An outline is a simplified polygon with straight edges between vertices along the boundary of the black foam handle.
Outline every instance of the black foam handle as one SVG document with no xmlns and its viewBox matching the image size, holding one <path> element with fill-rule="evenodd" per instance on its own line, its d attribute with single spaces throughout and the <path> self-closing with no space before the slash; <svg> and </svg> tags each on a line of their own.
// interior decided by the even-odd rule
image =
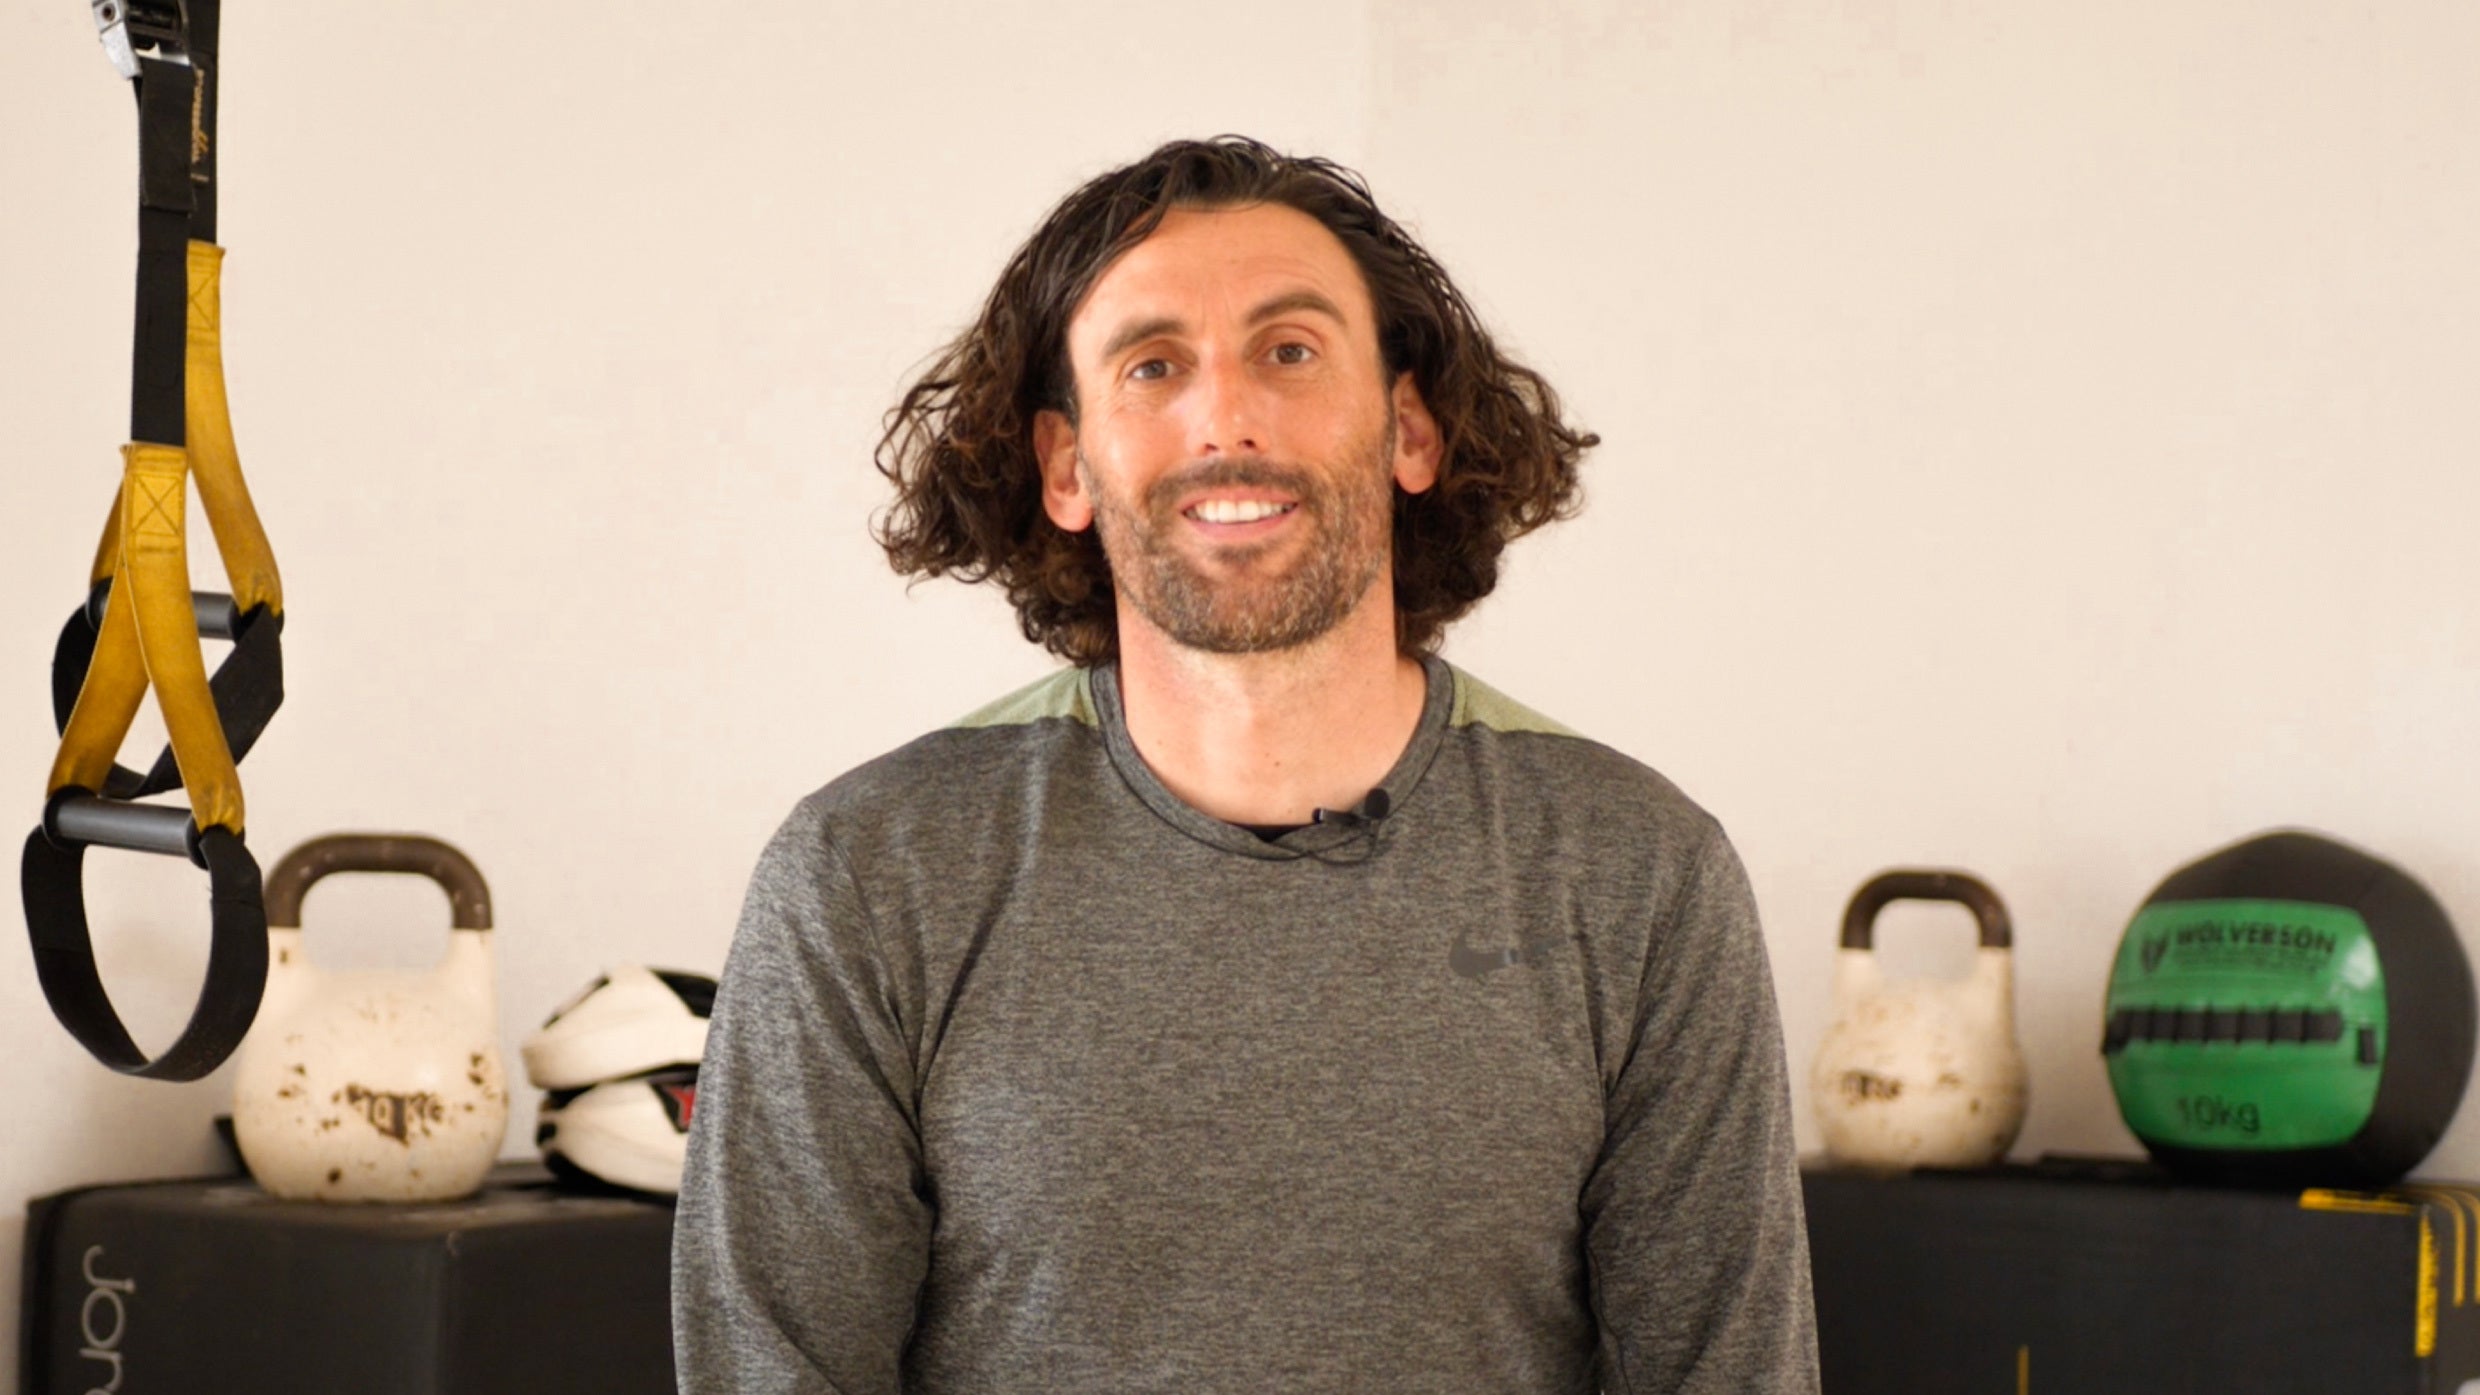
<svg viewBox="0 0 2480 1395">
<path fill-rule="evenodd" d="M 44 832 L 57 842 L 99 846 L 179 857 L 205 867 L 190 809 L 126 802 L 96 796 L 81 790 L 64 790 L 47 806 Z"/>
</svg>

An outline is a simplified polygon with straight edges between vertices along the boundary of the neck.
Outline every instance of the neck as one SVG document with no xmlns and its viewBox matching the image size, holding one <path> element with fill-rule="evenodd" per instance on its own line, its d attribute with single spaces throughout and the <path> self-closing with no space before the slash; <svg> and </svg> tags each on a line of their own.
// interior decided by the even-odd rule
<svg viewBox="0 0 2480 1395">
<path fill-rule="evenodd" d="M 1306 823 L 1315 809 L 1356 807 L 1398 760 L 1418 724 L 1427 691 L 1423 667 L 1396 652 L 1391 597 L 1372 596 L 1335 630 L 1308 645 L 1274 653 L 1235 655 L 1206 653 L 1177 646 L 1121 605 L 1120 684 L 1130 738 L 1149 768 L 1174 795 L 1210 816 L 1242 824 Z"/>
</svg>

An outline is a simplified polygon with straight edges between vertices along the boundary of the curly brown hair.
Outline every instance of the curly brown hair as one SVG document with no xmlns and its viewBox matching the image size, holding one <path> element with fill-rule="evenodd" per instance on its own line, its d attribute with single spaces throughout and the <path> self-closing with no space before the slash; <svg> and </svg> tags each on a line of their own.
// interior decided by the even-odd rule
<svg viewBox="0 0 2480 1395">
<path fill-rule="evenodd" d="M 1599 438 L 1564 423 L 1556 394 L 1540 375 L 1502 354 L 1443 270 L 1401 227 L 1380 212 L 1360 175 L 1323 158 L 1287 156 L 1244 136 L 1167 143 L 1139 161 L 1096 178 L 1066 197 L 1007 264 L 975 324 L 945 348 L 890 412 L 874 461 L 897 495 L 871 529 L 900 575 L 998 581 L 1015 607 L 1025 636 L 1078 665 L 1108 664 L 1118 656 L 1114 585 L 1095 529 L 1066 532 L 1047 518 L 1031 425 L 1040 410 L 1078 413 L 1066 329 L 1090 288 L 1115 258 L 1150 234 L 1168 210 L 1283 204 L 1318 219 L 1352 255 L 1373 300 L 1387 378 L 1409 371 L 1441 434 L 1439 481 L 1423 494 L 1396 493 L 1392 535 L 1398 649 L 1409 655 L 1434 651 L 1446 627 L 1496 587 L 1502 550 L 1515 538 L 1576 511 L 1579 459 Z"/>
</svg>

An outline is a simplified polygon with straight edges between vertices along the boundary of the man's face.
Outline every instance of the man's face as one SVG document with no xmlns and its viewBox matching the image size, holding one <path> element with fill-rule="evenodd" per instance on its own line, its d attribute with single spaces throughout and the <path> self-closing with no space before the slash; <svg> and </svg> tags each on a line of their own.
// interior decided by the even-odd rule
<svg viewBox="0 0 2480 1395">
<path fill-rule="evenodd" d="M 1342 243 L 1311 217 L 1279 204 L 1228 209 L 1175 211 L 1099 278 L 1069 325 L 1068 347 L 1079 397 L 1079 426 L 1047 411 L 1035 423 L 1050 518 L 1070 531 L 1097 525 L 1117 589 L 1135 617 L 1185 648 L 1235 654 L 1292 648 L 1323 636 L 1377 594 L 1391 607 L 1391 484 L 1415 493 L 1435 481 L 1434 430 L 1408 376 L 1389 384 L 1381 367 L 1373 308 L 1358 270 Z"/>
</svg>

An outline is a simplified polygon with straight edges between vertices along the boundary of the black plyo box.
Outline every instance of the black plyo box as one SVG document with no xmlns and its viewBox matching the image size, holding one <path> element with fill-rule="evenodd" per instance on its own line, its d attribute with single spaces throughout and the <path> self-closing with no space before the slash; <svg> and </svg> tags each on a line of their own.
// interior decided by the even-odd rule
<svg viewBox="0 0 2480 1395">
<path fill-rule="evenodd" d="M 1976 1171 L 1877 1176 L 1812 1165 L 1803 1171 L 1825 1388 L 1832 1395 L 2115 1395 L 2125 1392 L 2204 1392 L 2265 1395 L 2452 1395 L 2480 1375 L 2480 1193 L 2457 1187 L 2409 1187 L 2381 1194 L 2246 1190 L 2174 1184 L 2143 1164 L 2074 1160 Z"/>
<path fill-rule="evenodd" d="M 660 1202 L 562 1192 L 537 1168 L 504 1168 L 471 1200 L 423 1205 L 336 1205 L 279 1202 L 241 1178 L 99 1187 L 41 1198 L 29 1204 L 22 1320 L 22 1395 L 174 1391 L 200 1395 L 536 1395 L 545 1391 L 673 1395 L 668 1286 L 672 1208 Z"/>
</svg>

